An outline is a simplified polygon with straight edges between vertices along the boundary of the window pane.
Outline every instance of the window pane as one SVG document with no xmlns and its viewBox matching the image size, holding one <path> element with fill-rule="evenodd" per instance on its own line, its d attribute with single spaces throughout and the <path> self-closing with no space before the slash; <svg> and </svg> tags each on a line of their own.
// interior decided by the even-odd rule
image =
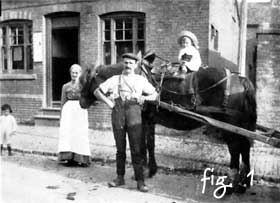
<svg viewBox="0 0 280 203">
<path fill-rule="evenodd" d="M 138 19 L 138 31 L 137 35 L 138 39 L 144 39 L 144 19 Z"/>
<path fill-rule="evenodd" d="M 116 42 L 116 46 L 117 54 L 116 52 L 117 58 L 117 62 L 119 62 L 123 59 L 121 57 L 122 55 L 123 54 L 129 52 L 133 52 L 132 43 L 133 42 Z"/>
<path fill-rule="evenodd" d="M 116 19 L 115 23 L 116 21 L 116 29 L 123 29 L 123 20 L 121 19 Z"/>
<path fill-rule="evenodd" d="M 138 41 L 136 45 L 136 53 L 140 51 L 142 52 L 142 54 L 145 52 L 144 41 Z"/>
<path fill-rule="evenodd" d="M 18 38 L 18 44 L 24 44 L 24 36 L 23 35 L 19 35 Z"/>
<path fill-rule="evenodd" d="M 125 19 L 125 29 L 132 29 L 132 19 Z"/>
<path fill-rule="evenodd" d="M 104 52 L 104 61 L 106 65 L 109 64 L 111 64 L 111 47 L 110 42 L 105 42 L 104 45 L 104 50 L 103 48 Z"/>
<path fill-rule="evenodd" d="M 27 34 L 28 32 L 28 42 L 26 42 L 31 44 L 32 42 L 32 25 L 30 25 L 26 28 L 28 29 Z"/>
<path fill-rule="evenodd" d="M 144 39 L 144 30 L 138 30 L 138 31 L 137 35 L 138 39 Z"/>
<path fill-rule="evenodd" d="M 24 36 L 23 25 L 22 27 L 18 27 L 17 33 L 18 31 L 17 35 L 18 39 L 18 44 L 23 44 L 24 42 Z"/>
<path fill-rule="evenodd" d="M 23 42 L 23 27 L 22 25 L 19 25 L 11 27 L 11 33 L 12 45 L 16 45 L 20 43 L 22 44 Z"/>
<path fill-rule="evenodd" d="M 11 40 L 11 45 L 17 45 L 17 36 L 16 35 L 12 35 Z"/>
<path fill-rule="evenodd" d="M 24 69 L 24 51 L 23 46 L 16 46 L 11 48 L 12 50 L 12 69 Z"/>
<path fill-rule="evenodd" d="M 1 56 L 2 60 L 3 67 L 0 67 L 4 70 L 7 70 L 7 51 L 6 47 L 2 47 L 1 53 L 2 57 Z"/>
<path fill-rule="evenodd" d="M 137 19 L 138 21 L 138 29 L 144 29 L 144 19 Z"/>
<path fill-rule="evenodd" d="M 111 26 L 110 20 L 104 20 L 105 26 L 105 30 L 110 30 L 110 26 L 111 28 L 110 24 Z"/>
<path fill-rule="evenodd" d="M 6 33 L 7 35 L 6 31 L 6 27 L 2 27 L 2 40 L 1 38 L 2 42 L 2 45 L 6 45 Z"/>
<path fill-rule="evenodd" d="M 132 30 L 126 30 L 125 33 L 125 39 L 127 40 L 128 39 L 132 39 Z"/>
<path fill-rule="evenodd" d="M 110 40 L 111 39 L 110 34 L 110 29 L 109 31 L 105 31 L 105 40 Z"/>
<path fill-rule="evenodd" d="M 116 32 L 116 40 L 123 40 L 123 31 L 121 30 L 117 31 Z"/>
<path fill-rule="evenodd" d="M 33 59 L 32 46 L 27 46 L 27 51 L 26 49 L 27 55 L 27 60 L 26 58 L 27 62 L 27 69 L 29 70 L 33 69 Z"/>
</svg>

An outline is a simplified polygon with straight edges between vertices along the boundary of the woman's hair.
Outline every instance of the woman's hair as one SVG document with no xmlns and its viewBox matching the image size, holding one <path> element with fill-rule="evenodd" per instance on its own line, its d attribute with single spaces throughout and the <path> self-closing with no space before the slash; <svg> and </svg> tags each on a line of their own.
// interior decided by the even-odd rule
<svg viewBox="0 0 280 203">
<path fill-rule="evenodd" d="M 11 113 L 12 113 L 12 109 L 10 105 L 9 104 L 5 104 L 1 106 L 1 111 L 9 110 L 10 112 Z"/>
<path fill-rule="evenodd" d="M 70 68 L 69 71 L 70 73 L 73 68 L 79 68 L 77 69 L 81 72 L 82 70 L 81 66 L 77 64 L 73 64 Z"/>
</svg>

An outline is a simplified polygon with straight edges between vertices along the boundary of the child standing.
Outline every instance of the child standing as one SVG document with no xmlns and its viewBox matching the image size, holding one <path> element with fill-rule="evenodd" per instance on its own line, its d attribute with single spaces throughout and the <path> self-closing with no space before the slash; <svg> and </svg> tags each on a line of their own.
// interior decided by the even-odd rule
<svg viewBox="0 0 280 203">
<path fill-rule="evenodd" d="M 12 109 L 10 105 L 9 104 L 5 104 L 1 106 L 2 115 L 0 117 L 0 123 L 1 141 L 1 154 L 2 156 L 3 146 L 5 143 L 7 146 L 8 151 L 8 155 L 10 156 L 12 155 L 11 142 L 10 144 L 11 138 L 11 136 L 15 134 L 17 128 L 17 124 L 15 119 L 13 115 L 11 115 L 12 111 Z"/>
<path fill-rule="evenodd" d="M 179 36 L 178 38 L 178 42 L 180 46 L 178 57 L 178 60 L 180 63 L 182 71 L 187 72 L 189 72 L 198 71 L 201 65 L 201 59 L 200 54 L 198 50 L 198 41 L 196 37 L 192 32 L 188 31 L 182 31 Z"/>
</svg>

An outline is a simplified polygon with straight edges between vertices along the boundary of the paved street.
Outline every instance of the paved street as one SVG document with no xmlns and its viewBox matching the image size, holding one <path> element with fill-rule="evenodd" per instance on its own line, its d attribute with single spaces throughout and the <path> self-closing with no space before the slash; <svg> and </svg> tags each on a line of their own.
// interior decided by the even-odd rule
<svg viewBox="0 0 280 203">
<path fill-rule="evenodd" d="M 88 183 L 75 179 L 62 176 L 62 175 L 51 172 L 20 166 L 18 164 L 4 161 L 2 163 L 2 203 L 57 203 L 68 202 L 72 200 L 76 202 L 93 202 L 97 203 L 114 202 L 118 203 L 129 202 L 153 202 L 157 203 L 174 202 L 180 202 L 178 200 L 158 195 L 141 193 L 133 189 L 129 190 L 121 188 L 110 189 L 101 183 Z"/>
</svg>

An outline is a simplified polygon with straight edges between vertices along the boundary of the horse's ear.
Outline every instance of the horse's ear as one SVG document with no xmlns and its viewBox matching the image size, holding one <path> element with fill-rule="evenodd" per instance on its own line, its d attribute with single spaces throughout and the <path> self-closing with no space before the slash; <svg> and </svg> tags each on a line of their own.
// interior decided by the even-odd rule
<svg viewBox="0 0 280 203">
<path fill-rule="evenodd" d="M 137 56 L 139 60 L 142 60 L 142 52 L 140 51 L 138 51 Z"/>
<path fill-rule="evenodd" d="M 97 58 L 97 59 L 94 65 L 93 66 L 91 73 L 91 76 L 94 77 L 95 77 L 98 72 L 98 66 L 100 65 L 100 61 L 98 57 Z"/>
<path fill-rule="evenodd" d="M 156 55 L 154 51 L 150 50 L 149 50 L 144 54 L 143 59 L 147 60 L 149 63 L 153 63 L 156 57 Z"/>
</svg>

